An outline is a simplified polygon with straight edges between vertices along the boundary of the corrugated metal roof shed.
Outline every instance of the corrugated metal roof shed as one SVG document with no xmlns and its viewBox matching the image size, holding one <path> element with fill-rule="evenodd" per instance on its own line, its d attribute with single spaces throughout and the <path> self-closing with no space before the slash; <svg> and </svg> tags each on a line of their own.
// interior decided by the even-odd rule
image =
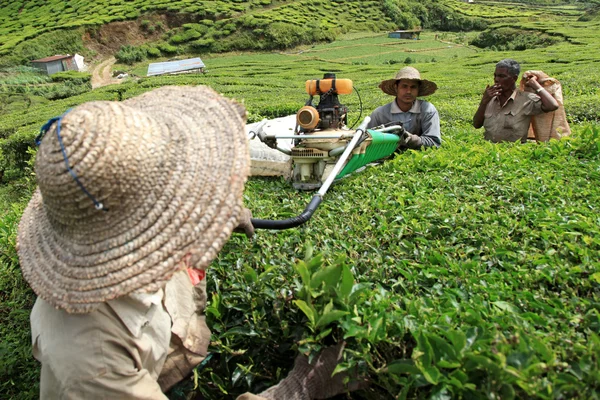
<svg viewBox="0 0 600 400">
<path fill-rule="evenodd" d="M 419 35 L 423 31 L 419 29 L 413 29 L 411 30 L 397 30 L 388 34 L 388 37 L 392 38 L 407 39 L 419 39 Z"/>
<path fill-rule="evenodd" d="M 412 29 L 410 30 L 397 30 L 393 32 L 402 33 L 419 33 L 423 31 L 420 29 Z"/>
<path fill-rule="evenodd" d="M 193 58 L 190 59 L 157 63 L 153 63 L 148 66 L 148 71 L 147 76 L 151 76 L 164 74 L 182 72 L 199 69 L 203 69 L 205 66 L 200 58 Z"/>
<path fill-rule="evenodd" d="M 40 59 L 30 61 L 33 62 L 48 62 L 60 60 L 75 57 L 71 55 L 55 55 L 53 56 L 52 56 Z"/>
</svg>

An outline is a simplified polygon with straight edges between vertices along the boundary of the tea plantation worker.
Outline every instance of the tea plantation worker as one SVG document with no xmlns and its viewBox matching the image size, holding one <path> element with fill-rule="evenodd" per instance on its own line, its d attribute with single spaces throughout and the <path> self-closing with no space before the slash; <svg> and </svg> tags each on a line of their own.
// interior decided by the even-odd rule
<svg viewBox="0 0 600 400">
<path fill-rule="evenodd" d="M 496 64 L 494 75 L 494 86 L 487 85 L 478 108 L 473 118 L 473 126 L 477 129 L 484 126 L 484 139 L 494 142 L 500 142 L 504 141 L 513 142 L 519 141 L 526 142 L 532 116 L 556 110 L 559 106 L 555 98 L 539 83 L 536 75 L 532 74 L 524 76 L 525 87 L 533 89 L 534 93 L 519 90 L 516 85 L 520 72 L 520 65 L 514 59 L 504 59 Z"/>
<path fill-rule="evenodd" d="M 83 104 L 48 122 L 42 130 L 35 166 L 38 186 L 20 221 L 17 247 L 23 275 L 38 297 L 31 313 L 33 354 L 41 363 L 40 398 L 45 399 L 167 399 L 163 392 L 188 375 L 206 356 L 211 335 L 203 314 L 206 301 L 205 271 L 235 229 L 252 236 L 251 213 L 242 206 L 242 196 L 250 165 L 248 145 L 244 129 L 245 111 L 241 106 L 206 87 L 163 87 L 122 102 L 95 101 Z M 345 387 L 330 376 L 341 355 L 331 348 L 310 365 L 300 356 L 289 376 L 262 397 L 308 399 L 335 389 L 341 392 Z"/>
<path fill-rule="evenodd" d="M 418 149 L 422 147 L 439 147 L 441 143 L 440 121 L 437 109 L 428 101 L 417 99 L 417 97 L 423 97 L 433 94 L 437 89 L 437 85 L 431 81 L 422 79 L 418 70 L 413 67 L 404 67 L 396 74 L 395 78 L 382 81 L 378 87 L 385 93 L 396 97 L 394 101 L 379 107 L 372 112 L 368 129 L 398 121 L 403 124 L 405 133 L 401 138 L 399 149 Z"/>
<path fill-rule="evenodd" d="M 564 107 L 562 91 L 562 86 L 559 80 L 548 76 L 545 72 L 537 70 L 528 70 L 523 75 L 519 84 L 519 90 L 532 92 L 534 91 L 531 87 L 525 86 L 530 76 L 535 75 L 539 84 L 547 91 L 548 91 L 557 102 L 559 106 L 557 110 L 534 116 L 531 119 L 531 125 L 528 134 L 528 139 L 544 142 L 554 139 L 559 140 L 565 136 L 569 136 L 571 132 Z"/>
</svg>

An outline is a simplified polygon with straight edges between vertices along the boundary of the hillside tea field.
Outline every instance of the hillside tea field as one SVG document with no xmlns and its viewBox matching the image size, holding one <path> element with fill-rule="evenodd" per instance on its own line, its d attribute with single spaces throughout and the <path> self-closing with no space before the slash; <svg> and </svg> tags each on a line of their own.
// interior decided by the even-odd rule
<svg viewBox="0 0 600 400">
<path fill-rule="evenodd" d="M 39 366 L 31 355 L 28 317 L 35 298 L 21 275 L 15 249 L 16 225 L 35 185 L 33 140 L 43 123 L 69 108 L 90 100 L 123 100 L 163 85 L 207 85 L 247 106 L 249 122 L 295 113 L 307 99 L 303 83 L 329 72 L 354 81 L 354 93 L 339 98 L 350 110 L 349 123 L 357 123 L 375 108 L 393 99 L 376 88 L 381 80 L 391 78 L 402 66 L 413 65 L 440 88 L 429 99 L 440 112 L 443 143 L 440 149 L 405 152 L 388 161 L 345 178 L 334 184 L 310 222 L 288 231 L 258 231 L 253 241 L 235 234 L 208 270 L 209 304 L 205 314 L 213 333 L 209 358 L 195 370 L 194 375 L 171 390 L 169 399 L 229 399 L 247 391 L 257 393 L 286 376 L 298 351 L 313 355 L 324 347 L 345 340 L 344 359 L 337 370 L 357 371 L 371 381 L 368 389 L 338 398 L 372 399 L 598 399 L 600 390 L 600 129 L 599 19 L 570 4 L 530 5 L 502 2 L 469 5 L 451 0 L 443 4 L 459 13 L 487 19 L 487 38 L 499 37 L 507 29 L 542 33 L 558 40 L 549 46 L 519 51 L 494 51 L 468 45 L 480 32 L 424 31 L 419 41 L 390 39 L 384 34 L 362 31 L 351 32 L 330 43 L 321 43 L 274 52 L 244 52 L 200 54 L 208 69 L 207 74 L 145 77 L 149 61 L 114 66 L 134 76 L 125 83 L 88 90 L 89 76 L 66 76 L 52 81 L 20 68 L 0 76 L 0 83 L 39 91 L 0 107 L 0 398 L 29 399 L 38 398 Z M 495 62 L 507 57 L 516 58 L 525 70 L 541 70 L 560 80 L 573 135 L 557 143 L 494 144 L 483 141 L 483 133 L 470 125 L 485 86 L 492 83 Z M 250 178 L 243 199 L 256 218 L 281 219 L 300 214 L 313 194 L 295 191 L 283 178 Z M 78 78 L 85 90 L 49 100 L 41 88 L 58 93 Z M 13 24 L 0 26 L 9 34 L 3 46 L 22 39 Z M 237 2 L 236 8 L 257 7 L 266 2 Z M 34 23 L 23 32 L 42 28 Z M 171 2 L 173 8 L 190 2 Z M 76 9 L 64 4 L 63 13 Z M 96 18 L 110 18 L 98 10 Z"/>
</svg>

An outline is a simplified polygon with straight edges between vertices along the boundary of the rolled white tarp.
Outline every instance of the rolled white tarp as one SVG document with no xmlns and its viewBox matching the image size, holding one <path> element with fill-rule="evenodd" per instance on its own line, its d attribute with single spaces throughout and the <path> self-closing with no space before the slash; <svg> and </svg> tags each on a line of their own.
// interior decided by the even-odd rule
<svg viewBox="0 0 600 400">
<path fill-rule="evenodd" d="M 255 137 L 249 141 L 251 164 L 251 176 L 282 176 L 287 178 L 291 175 L 292 164 L 290 156 L 268 146 Z M 296 115 L 289 116 L 268 120 L 263 127 L 263 131 L 268 134 L 292 134 L 295 128 L 296 122 Z M 291 139 L 282 139 L 277 142 L 278 147 L 290 150 L 293 144 Z M 246 133 L 255 132 L 260 122 L 246 125 Z"/>
</svg>

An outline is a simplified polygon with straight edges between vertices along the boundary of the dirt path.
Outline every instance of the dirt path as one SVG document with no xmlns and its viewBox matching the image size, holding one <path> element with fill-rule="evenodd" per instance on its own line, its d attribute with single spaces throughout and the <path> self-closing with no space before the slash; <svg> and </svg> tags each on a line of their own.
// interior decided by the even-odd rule
<svg viewBox="0 0 600 400">
<path fill-rule="evenodd" d="M 93 68 L 91 81 L 92 89 L 112 84 L 117 84 L 121 83 L 124 79 L 117 79 L 112 77 L 112 66 L 116 61 L 115 57 L 110 57 L 99 64 Z"/>
</svg>

